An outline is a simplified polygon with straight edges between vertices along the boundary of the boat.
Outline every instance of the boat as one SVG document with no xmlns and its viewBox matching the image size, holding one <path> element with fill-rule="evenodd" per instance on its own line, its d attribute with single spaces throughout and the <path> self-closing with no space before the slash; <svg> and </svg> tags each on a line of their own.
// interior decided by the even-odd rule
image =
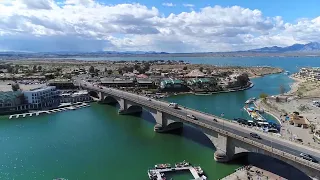
<svg viewBox="0 0 320 180">
<path fill-rule="evenodd" d="M 177 167 L 185 167 L 190 166 L 190 163 L 184 160 L 184 161 L 176 163 L 175 166 L 175 167 L 179 168 Z"/>
<path fill-rule="evenodd" d="M 289 75 L 290 72 L 289 71 L 285 71 L 284 73 L 285 75 Z"/>
<path fill-rule="evenodd" d="M 246 101 L 245 100 L 245 104 L 252 104 L 256 99 L 257 98 L 253 97 L 251 98 Z"/>
<path fill-rule="evenodd" d="M 203 175 L 203 171 L 200 166 L 197 166 L 193 168 L 197 171 L 197 172 L 199 175 Z"/>
<path fill-rule="evenodd" d="M 168 162 L 167 164 L 159 164 L 155 165 L 155 168 L 158 169 L 162 169 L 171 168 L 171 166 Z"/>
</svg>

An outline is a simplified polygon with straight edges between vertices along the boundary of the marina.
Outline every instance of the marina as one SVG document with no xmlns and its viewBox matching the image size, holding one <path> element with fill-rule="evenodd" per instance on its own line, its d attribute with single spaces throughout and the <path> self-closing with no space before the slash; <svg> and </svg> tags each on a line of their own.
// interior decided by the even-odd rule
<svg viewBox="0 0 320 180">
<path fill-rule="evenodd" d="M 150 180 L 166 180 L 165 173 L 181 171 L 189 171 L 192 175 L 195 180 L 204 180 L 208 178 L 205 176 L 203 171 L 200 166 L 194 166 L 196 167 L 191 166 L 189 162 L 183 161 L 184 162 L 177 163 L 176 162 L 175 167 L 171 167 L 171 165 L 167 163 L 168 164 L 157 164 L 154 169 L 149 169 L 148 171 L 148 175 Z"/>
<path fill-rule="evenodd" d="M 9 118 L 10 119 L 16 118 L 15 119 L 28 117 L 37 116 L 38 116 L 42 114 L 48 114 L 60 112 L 64 111 L 80 109 L 80 108 L 89 107 L 90 105 L 86 103 L 76 103 L 72 104 L 70 103 L 66 103 L 59 106 L 60 108 L 48 110 L 32 112 L 27 113 L 19 114 L 10 115 Z"/>
</svg>

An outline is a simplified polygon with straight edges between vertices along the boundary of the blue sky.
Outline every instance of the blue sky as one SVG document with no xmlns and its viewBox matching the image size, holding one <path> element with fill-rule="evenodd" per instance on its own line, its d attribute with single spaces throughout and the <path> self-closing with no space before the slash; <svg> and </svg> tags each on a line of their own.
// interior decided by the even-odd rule
<svg viewBox="0 0 320 180">
<path fill-rule="evenodd" d="M 173 13 L 179 13 L 185 11 L 190 11 L 190 8 L 183 6 L 183 4 L 194 4 L 193 10 L 197 10 L 206 6 L 213 6 L 217 5 L 224 6 L 239 6 L 252 9 L 258 9 L 262 11 L 265 16 L 282 16 L 284 20 L 290 22 L 294 22 L 300 18 L 314 18 L 319 16 L 320 8 L 320 0 L 305 0 L 307 1 L 299 0 L 190 0 L 186 1 L 178 0 L 165 1 L 151 0 L 131 1 L 110 0 L 98 0 L 101 2 L 108 4 L 131 3 L 140 3 L 148 6 L 149 7 L 155 6 L 162 12 L 166 15 Z M 162 6 L 162 3 L 172 3 L 177 6 L 171 7 L 166 7 Z"/>
<path fill-rule="evenodd" d="M 181 1 L 175 0 L 167 1 L 149 0 L 131 1 L 109 0 L 0 0 L 0 51 L 99 51 L 103 50 L 110 51 L 155 51 L 178 52 L 210 52 L 244 50 L 259 48 L 269 46 L 286 46 L 298 43 L 320 42 L 320 0 L 292 0 L 193 0 Z"/>
</svg>

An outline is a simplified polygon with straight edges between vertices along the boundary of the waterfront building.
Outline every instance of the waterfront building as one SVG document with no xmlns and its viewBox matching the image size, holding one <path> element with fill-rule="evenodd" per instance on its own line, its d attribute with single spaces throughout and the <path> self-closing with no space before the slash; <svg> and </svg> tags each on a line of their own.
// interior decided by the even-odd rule
<svg viewBox="0 0 320 180">
<path fill-rule="evenodd" d="M 27 111 L 28 107 L 28 106 L 25 102 L 23 93 L 21 91 L 17 91 L 11 92 L 13 91 L 9 91 L 7 92 L 0 92 L 0 114 L 7 114 L 16 112 L 20 112 Z"/>
<path fill-rule="evenodd" d="M 32 109 L 38 109 L 46 107 L 50 107 L 59 103 L 59 92 L 57 91 L 55 86 L 45 86 L 43 87 L 38 88 L 27 90 L 29 91 L 23 91 L 24 97 L 25 95 L 25 99 L 29 104 L 30 105 L 29 108 Z"/>
<path fill-rule="evenodd" d="M 101 82 L 100 84 L 107 87 L 130 87 L 134 86 L 134 80 L 130 79 L 126 79 L 114 78 L 103 78 L 102 80 L 101 78 Z"/>
<path fill-rule="evenodd" d="M 68 79 L 55 79 L 48 81 L 47 85 L 50 86 L 54 86 L 58 89 L 75 89 L 76 87 L 72 81 Z"/>
<path fill-rule="evenodd" d="M 210 85 L 210 79 L 206 78 L 193 78 L 195 79 L 191 79 L 187 81 L 187 84 L 191 86 L 198 84 L 205 85 Z"/>
<path fill-rule="evenodd" d="M 137 79 L 136 82 L 138 87 L 143 88 L 151 89 L 156 88 L 155 82 L 153 80 L 149 79 Z"/>
<path fill-rule="evenodd" d="M 299 115 L 299 113 L 297 112 L 293 112 L 289 117 L 289 123 L 294 125 L 298 127 L 307 128 L 309 127 L 310 123 L 304 116 Z"/>
<path fill-rule="evenodd" d="M 60 103 L 73 103 L 78 102 L 91 101 L 92 99 L 90 95 L 89 95 L 87 91 L 83 90 L 85 91 L 80 91 L 73 93 L 64 93 L 60 94 Z"/>
<path fill-rule="evenodd" d="M 161 91 L 169 91 L 174 92 L 189 91 L 189 89 L 183 81 L 178 79 L 174 79 L 170 78 L 171 79 L 166 79 L 161 81 L 160 86 Z"/>
</svg>

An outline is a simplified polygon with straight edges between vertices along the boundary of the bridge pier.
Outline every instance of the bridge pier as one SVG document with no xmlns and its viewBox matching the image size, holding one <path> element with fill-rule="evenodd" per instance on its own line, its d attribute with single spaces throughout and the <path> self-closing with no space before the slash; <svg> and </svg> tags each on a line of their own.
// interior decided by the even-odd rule
<svg viewBox="0 0 320 180">
<path fill-rule="evenodd" d="M 159 133 L 163 133 L 175 130 L 177 129 L 181 129 L 183 127 L 183 123 L 181 122 L 170 122 L 166 116 L 166 114 L 160 111 L 157 111 L 155 115 L 156 125 L 154 127 L 154 131 Z"/>
<path fill-rule="evenodd" d="M 142 112 L 142 107 L 137 105 L 132 104 L 128 104 L 127 100 L 121 98 L 119 102 L 120 108 L 118 111 L 118 114 L 124 115 L 133 114 L 138 114 Z"/>
</svg>

